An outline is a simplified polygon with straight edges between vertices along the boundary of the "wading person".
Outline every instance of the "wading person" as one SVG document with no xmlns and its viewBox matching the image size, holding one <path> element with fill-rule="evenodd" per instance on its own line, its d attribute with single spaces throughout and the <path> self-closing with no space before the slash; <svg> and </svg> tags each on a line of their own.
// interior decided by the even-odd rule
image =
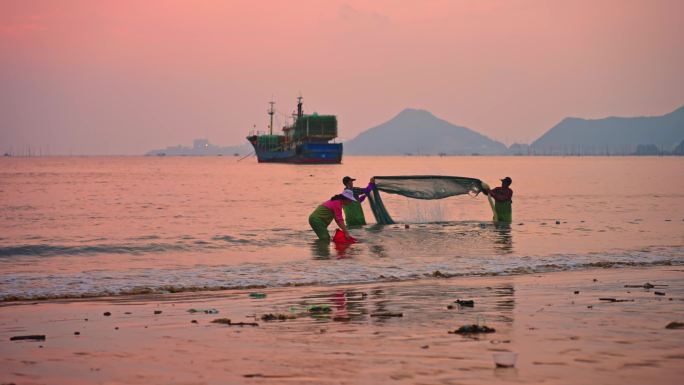
<svg viewBox="0 0 684 385">
<path fill-rule="evenodd" d="M 371 178 L 366 188 L 354 188 L 354 179 L 348 176 L 345 176 L 342 181 L 345 187 L 345 190 L 351 190 L 354 194 L 356 201 L 350 203 L 344 206 L 344 213 L 347 226 L 359 226 L 366 225 L 365 218 L 361 204 L 373 189 L 375 185 L 374 182 L 374 178 Z"/>
<path fill-rule="evenodd" d="M 344 206 L 356 201 L 352 191 L 345 189 L 342 194 L 335 195 L 329 200 L 323 203 L 316 208 L 309 217 L 309 224 L 320 240 L 330 241 L 330 235 L 327 229 L 333 218 L 348 239 L 353 239 L 349 233 L 343 217 L 342 210 Z"/>
<path fill-rule="evenodd" d="M 483 193 L 492 197 L 495 201 L 495 211 L 497 216 L 497 220 L 501 222 L 512 222 L 512 200 L 513 190 L 509 188 L 513 181 L 510 177 L 501 178 L 502 186 L 489 190 L 483 190 Z"/>
</svg>

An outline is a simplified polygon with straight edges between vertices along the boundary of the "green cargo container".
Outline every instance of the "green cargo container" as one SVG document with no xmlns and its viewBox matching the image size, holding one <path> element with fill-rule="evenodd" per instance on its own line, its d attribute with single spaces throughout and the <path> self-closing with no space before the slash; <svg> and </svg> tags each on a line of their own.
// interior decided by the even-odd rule
<svg viewBox="0 0 684 385">
<path fill-rule="evenodd" d="M 333 138 L 337 137 L 337 120 L 335 115 L 315 115 L 305 115 L 298 119 L 295 126 L 295 131 L 294 135 L 296 139 L 307 137 L 322 137 Z"/>
<path fill-rule="evenodd" d="M 279 135 L 260 135 L 257 142 L 259 146 L 270 147 L 274 147 L 278 145 L 279 143 Z"/>
</svg>

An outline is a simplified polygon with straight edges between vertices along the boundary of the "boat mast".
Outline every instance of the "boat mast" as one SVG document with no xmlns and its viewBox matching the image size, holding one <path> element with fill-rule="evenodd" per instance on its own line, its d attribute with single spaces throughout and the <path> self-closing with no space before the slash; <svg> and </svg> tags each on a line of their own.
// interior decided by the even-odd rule
<svg viewBox="0 0 684 385">
<path fill-rule="evenodd" d="M 303 116 L 302 103 L 302 97 L 301 95 L 297 97 L 298 101 L 297 108 L 298 108 L 297 113 L 297 118 L 301 118 Z"/>
<path fill-rule="evenodd" d="M 270 101 L 269 103 L 270 105 L 270 109 L 268 112 L 269 116 L 270 115 L 269 134 L 269 135 L 273 135 L 272 131 L 273 129 L 273 116 L 275 112 L 274 110 L 274 106 L 275 102 L 274 101 Z"/>
</svg>

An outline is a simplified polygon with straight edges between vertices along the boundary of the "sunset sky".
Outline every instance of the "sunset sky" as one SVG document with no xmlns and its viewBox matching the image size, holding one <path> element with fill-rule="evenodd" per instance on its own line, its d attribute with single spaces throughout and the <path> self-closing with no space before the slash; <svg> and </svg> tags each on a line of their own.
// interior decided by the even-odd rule
<svg viewBox="0 0 684 385">
<path fill-rule="evenodd" d="M 149 150 L 179 144 L 190 145 L 193 138 L 207 137 L 214 145 L 246 144 L 244 137 L 253 126 L 266 129 L 268 101 L 275 99 L 281 125 L 295 107 L 297 95 L 303 94 L 305 111 L 338 115 L 341 139 L 352 139 L 360 132 L 384 122 L 408 107 L 426 109 L 439 117 L 508 144 L 516 142 L 530 143 L 566 116 L 587 117 L 662 115 L 684 105 L 684 1 L 484 1 L 252 1 L 62 1 L 4 0 L 0 2 L 0 151 L 20 152 L 27 146 L 54 154 L 141 154 Z"/>
</svg>

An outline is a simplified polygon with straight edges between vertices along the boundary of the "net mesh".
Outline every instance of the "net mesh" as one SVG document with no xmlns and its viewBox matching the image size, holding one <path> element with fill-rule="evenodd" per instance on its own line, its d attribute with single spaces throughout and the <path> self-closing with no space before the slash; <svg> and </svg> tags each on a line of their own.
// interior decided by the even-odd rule
<svg viewBox="0 0 684 385">
<path fill-rule="evenodd" d="M 368 198 L 372 212 L 378 224 L 391 224 L 395 223 L 388 212 L 383 203 L 380 195 L 380 191 L 391 194 L 395 194 L 411 198 L 424 200 L 441 199 L 453 196 L 466 194 L 477 195 L 482 191 L 482 183 L 479 179 L 454 176 L 445 176 L 420 175 L 416 176 L 375 176 L 375 188 Z"/>
</svg>

